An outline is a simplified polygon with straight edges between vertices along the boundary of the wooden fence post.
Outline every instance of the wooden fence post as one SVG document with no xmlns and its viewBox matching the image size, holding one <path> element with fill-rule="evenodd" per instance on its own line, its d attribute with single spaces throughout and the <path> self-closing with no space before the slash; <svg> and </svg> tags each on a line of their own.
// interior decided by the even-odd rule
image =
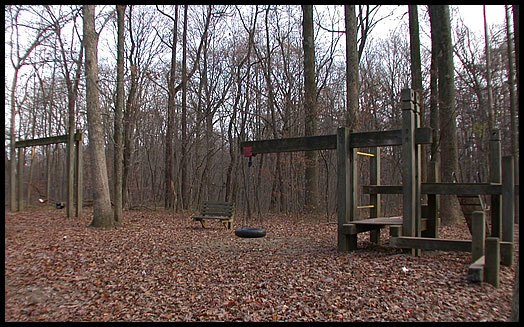
<svg viewBox="0 0 524 327">
<path fill-rule="evenodd" d="M 83 163 L 82 134 L 78 129 L 75 135 L 75 184 L 76 206 L 75 215 L 78 219 L 82 217 L 83 199 Z"/>
<path fill-rule="evenodd" d="M 480 257 L 484 256 L 485 248 L 485 215 L 483 211 L 475 211 L 472 215 L 472 262 L 477 261 Z"/>
<path fill-rule="evenodd" d="M 416 121 L 415 112 L 415 92 L 411 89 L 403 89 L 401 94 L 402 106 L 402 149 L 403 175 L 403 221 L 402 236 L 420 236 L 420 217 L 417 217 L 417 213 L 420 213 L 420 200 L 416 197 L 420 195 L 420 181 L 417 182 L 417 168 L 415 134 Z M 420 255 L 420 250 L 416 249 L 412 249 L 410 254 L 415 255 Z"/>
<path fill-rule="evenodd" d="M 490 131 L 489 152 L 489 182 L 499 184 L 501 183 L 501 137 L 500 130 L 495 128 Z M 491 195 L 491 218 L 492 222 L 491 235 L 493 237 L 501 237 L 501 213 L 501 195 Z"/>
<path fill-rule="evenodd" d="M 349 146 L 350 136 L 350 132 L 348 128 L 339 128 L 337 131 L 337 205 L 338 227 L 337 238 L 338 251 L 346 251 L 356 249 L 357 241 L 357 235 L 350 235 L 345 232 L 343 225 L 349 223 L 351 216 L 352 206 L 351 173 L 350 150 Z"/>
<path fill-rule="evenodd" d="M 381 185 L 380 180 L 381 176 L 380 171 L 380 152 L 381 152 L 379 147 L 374 147 L 370 149 L 370 153 L 375 156 L 369 158 L 370 172 L 370 185 Z M 381 214 L 381 196 L 379 193 L 369 194 L 370 200 L 370 205 L 374 205 L 370 210 L 370 218 L 379 217 Z M 370 241 L 377 244 L 381 244 L 380 235 L 380 229 L 370 231 Z"/>
<path fill-rule="evenodd" d="M 514 232 L 514 217 L 515 211 L 514 204 L 515 196 L 514 173 L 514 162 L 512 156 L 505 156 L 502 160 L 502 211 L 502 236 L 501 240 L 504 242 L 511 242 L 510 246 L 504 247 L 502 255 L 502 264 L 506 266 L 511 266 L 514 261 L 513 254 Z"/>
<path fill-rule="evenodd" d="M 18 211 L 22 211 L 24 207 L 23 193 L 24 187 L 23 188 L 24 172 L 24 164 L 25 166 L 24 158 L 25 160 L 24 152 L 24 148 L 20 148 L 18 149 L 18 153 L 17 184 L 17 201 L 17 209 Z M 14 158 L 11 160 L 15 160 Z"/>
<path fill-rule="evenodd" d="M 500 245 L 499 238 L 493 237 L 487 237 L 486 240 L 486 248 L 484 276 L 484 280 L 492 285 L 498 289 L 499 283 L 499 276 L 500 250 Z"/>
</svg>

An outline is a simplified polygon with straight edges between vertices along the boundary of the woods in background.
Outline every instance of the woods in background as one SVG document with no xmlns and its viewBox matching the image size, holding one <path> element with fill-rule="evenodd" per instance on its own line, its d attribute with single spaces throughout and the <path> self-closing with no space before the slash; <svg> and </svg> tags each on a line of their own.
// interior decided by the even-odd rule
<svg viewBox="0 0 524 327">
<path fill-rule="evenodd" d="M 107 187 L 104 212 L 114 220 L 121 220 L 121 208 L 109 214 L 110 200 L 126 209 L 137 206 L 162 207 L 176 210 L 197 208 L 204 199 L 234 201 L 238 208 L 243 208 L 245 191 L 262 212 L 296 213 L 314 209 L 329 215 L 336 211 L 336 156 L 331 151 L 319 151 L 310 157 L 300 153 L 261 155 L 253 158 L 254 165 L 249 169 L 238 148 L 240 141 L 311 135 L 334 134 L 337 127 L 349 126 L 356 131 L 400 129 L 400 90 L 407 85 L 422 90 L 425 107 L 422 126 L 440 127 L 434 149 L 426 148 L 426 161 L 441 154 L 442 182 L 449 182 L 453 171 L 460 182 L 487 182 L 489 127 L 501 129 L 503 154 L 518 156 L 518 70 L 514 70 L 518 56 L 518 11 L 509 9 L 505 25 L 489 25 L 483 35 L 477 35 L 457 19 L 452 7 L 443 6 L 411 6 L 408 19 L 386 35 L 374 35 L 378 11 L 387 16 L 390 9 L 377 6 L 302 6 L 99 6 L 94 9 L 93 26 L 86 26 L 86 9 L 79 6 L 34 6 L 10 5 L 5 7 L 6 40 L 11 50 L 5 54 L 14 74 L 6 76 L 5 176 L 6 202 L 13 203 L 15 170 L 14 141 L 66 134 L 77 129 L 85 131 L 85 200 L 92 201 Z M 67 202 L 66 170 L 68 154 L 64 145 L 46 145 L 26 152 L 25 187 L 23 191 L 29 204 L 40 197 Z M 382 151 L 382 184 L 401 184 L 400 150 L 386 147 Z M 384 195 L 383 212 L 388 215 L 400 213 L 400 198 Z M 97 73 L 91 68 L 93 42 L 98 45 Z M 366 164 L 360 164 L 361 185 L 369 182 Z M 415 36 L 420 37 L 419 54 L 411 52 Z M 92 102 L 92 78 L 97 87 L 97 104 Z M 413 62 L 419 61 L 420 72 L 412 76 Z M 106 171 L 107 177 L 94 176 L 96 171 Z M 315 162 L 315 168 L 308 173 L 309 162 Z M 100 145 L 91 138 L 97 133 Z M 107 186 L 98 182 L 107 178 Z"/>
</svg>

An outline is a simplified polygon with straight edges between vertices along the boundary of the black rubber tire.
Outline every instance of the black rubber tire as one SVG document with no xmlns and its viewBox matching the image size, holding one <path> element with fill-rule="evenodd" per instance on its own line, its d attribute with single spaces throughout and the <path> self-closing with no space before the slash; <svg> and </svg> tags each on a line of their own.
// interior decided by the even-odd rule
<svg viewBox="0 0 524 327">
<path fill-rule="evenodd" d="M 266 233 L 265 229 L 261 228 L 256 228 L 240 227 L 242 228 L 237 228 L 235 231 L 235 235 L 242 238 L 256 238 L 263 237 L 267 234 Z"/>
</svg>

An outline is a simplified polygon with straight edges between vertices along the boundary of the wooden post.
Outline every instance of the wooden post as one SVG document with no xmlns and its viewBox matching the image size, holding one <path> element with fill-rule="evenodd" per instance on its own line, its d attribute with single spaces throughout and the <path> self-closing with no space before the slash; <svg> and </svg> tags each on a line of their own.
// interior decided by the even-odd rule
<svg viewBox="0 0 524 327">
<path fill-rule="evenodd" d="M 501 141 L 500 130 L 495 128 L 490 131 L 489 154 L 490 167 L 489 174 L 489 183 L 501 184 Z M 491 195 L 491 220 L 492 224 L 491 233 L 491 237 L 501 237 L 501 230 L 502 226 L 501 219 L 502 214 L 501 201 L 501 195 Z"/>
<path fill-rule="evenodd" d="M 505 156 L 502 160 L 502 212 L 502 241 L 511 243 L 511 245 L 504 248 L 504 252 L 502 254 L 502 265 L 511 266 L 514 260 L 513 255 L 514 229 L 514 216 L 515 212 L 514 203 L 515 198 L 514 171 L 514 162 L 512 156 Z"/>
<path fill-rule="evenodd" d="M 23 194 L 23 186 L 24 164 L 25 166 L 24 159 L 24 148 L 19 148 L 18 151 L 18 157 L 17 186 L 17 211 L 22 211 L 24 207 Z"/>
<path fill-rule="evenodd" d="M 75 180 L 75 184 L 76 206 L 75 215 L 78 219 L 82 217 L 83 199 L 83 163 L 82 134 L 78 129 L 75 135 Z"/>
<path fill-rule="evenodd" d="M 499 273 L 500 251 L 500 247 L 499 238 L 493 237 L 488 237 L 486 240 L 485 270 L 484 280 L 492 285 L 498 289 L 499 283 Z"/>
<path fill-rule="evenodd" d="M 337 207 L 338 225 L 337 242 L 339 251 L 348 251 L 356 248 L 356 243 L 357 235 L 352 236 L 346 233 L 343 225 L 349 223 L 351 216 L 352 197 L 351 186 L 351 169 L 349 144 L 350 138 L 350 132 L 348 128 L 338 128 L 337 133 Z"/>
<path fill-rule="evenodd" d="M 483 211 L 475 211 L 472 215 L 472 262 L 477 261 L 480 257 L 484 256 L 485 248 L 485 216 Z"/>
<path fill-rule="evenodd" d="M 417 197 L 416 164 L 414 130 L 415 132 L 415 107 L 414 103 L 415 98 L 414 91 L 410 89 L 403 89 L 401 94 L 402 104 L 402 152 L 403 180 L 403 222 L 402 235 L 410 237 L 418 236 L 416 227 L 417 213 L 416 205 L 418 201 Z M 417 255 L 416 249 L 411 249 L 411 255 Z"/>
<path fill-rule="evenodd" d="M 428 237 L 437 238 L 438 236 L 439 221 L 438 217 L 439 207 L 439 195 L 435 194 L 427 194 L 428 208 L 428 215 L 424 218 L 428 218 L 426 230 L 420 234 L 424 237 Z M 439 181 L 438 165 L 435 160 L 430 160 L 429 165 L 428 178 L 430 183 L 438 183 Z"/>
<path fill-rule="evenodd" d="M 374 155 L 374 157 L 370 157 L 369 161 L 370 171 L 370 185 L 380 185 L 380 148 L 378 147 L 374 147 L 370 149 L 370 153 Z M 381 197 L 379 193 L 374 193 L 369 195 L 370 197 L 370 204 L 374 206 L 370 210 L 370 218 L 379 217 L 381 214 Z M 380 235 L 380 229 L 370 231 L 370 241 L 377 244 L 381 244 Z"/>
</svg>

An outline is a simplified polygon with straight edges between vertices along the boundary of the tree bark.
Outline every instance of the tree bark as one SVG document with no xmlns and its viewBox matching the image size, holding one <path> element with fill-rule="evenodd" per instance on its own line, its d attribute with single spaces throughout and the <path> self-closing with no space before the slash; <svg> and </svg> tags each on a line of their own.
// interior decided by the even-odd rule
<svg viewBox="0 0 524 327">
<path fill-rule="evenodd" d="M 424 95 L 422 83 L 422 70 L 421 65 L 420 44 L 419 31 L 418 12 L 417 5 L 409 5 L 408 9 L 409 15 L 410 43 L 411 66 L 412 88 L 422 97 Z M 425 146 L 422 146 L 423 152 L 421 156 L 421 171 L 422 177 L 421 181 L 427 181 L 427 158 L 425 148 Z M 419 98 L 419 106 L 420 126 L 427 126 L 424 122 L 425 114 L 424 102 L 422 98 Z"/>
<path fill-rule="evenodd" d="M 93 206 L 93 220 L 90 226 L 95 227 L 109 227 L 113 226 L 113 212 L 111 207 L 109 187 L 104 144 L 104 137 L 101 116 L 102 114 L 99 103 L 98 76 L 98 58 L 97 53 L 98 39 L 98 35 L 95 30 L 94 5 L 86 5 L 83 7 L 85 58 L 86 84 L 87 118 L 88 122 L 89 141 L 92 161 L 90 166 L 91 168 L 91 174 L 94 191 Z"/>
<path fill-rule="evenodd" d="M 174 120 L 176 106 L 175 99 L 176 93 L 175 89 L 176 71 L 176 53 L 178 16 L 178 4 L 175 7 L 175 17 L 173 21 L 173 37 L 172 41 L 171 64 L 168 85 L 168 106 L 167 125 L 165 161 L 165 199 L 164 208 L 169 209 L 174 208 L 176 194 L 175 190 L 174 169 L 175 156 L 173 149 L 173 137 L 175 130 L 175 118 Z"/>
<path fill-rule="evenodd" d="M 452 176 L 454 172 L 458 177 L 458 147 L 456 125 L 454 73 L 453 57 L 449 11 L 449 7 L 445 5 L 430 5 L 429 10 L 431 23 L 432 37 L 435 37 L 436 47 L 431 50 L 436 52 L 438 75 L 438 99 L 439 109 L 440 131 L 441 163 L 441 181 L 449 183 L 453 182 Z M 448 196 L 441 196 L 441 217 L 443 225 L 451 225 L 459 222 L 463 216 L 460 210 L 459 204 L 456 196 L 452 195 Z"/>
<path fill-rule="evenodd" d="M 345 13 L 346 43 L 346 107 L 347 105 L 346 114 L 346 121 L 345 126 L 356 131 L 357 123 L 358 104 L 359 75 L 358 68 L 359 62 L 359 58 L 357 50 L 357 23 L 355 13 L 355 5 L 344 5 Z"/>
<path fill-rule="evenodd" d="M 123 205 L 122 188 L 123 166 L 123 126 L 124 92 L 124 24 L 126 5 L 116 5 L 117 15 L 118 32 L 117 49 L 117 78 L 116 101 L 115 109 L 114 136 L 115 147 L 114 160 L 114 220 L 117 225 L 122 225 Z"/>
<path fill-rule="evenodd" d="M 312 136 L 317 135 L 317 107 L 315 73 L 315 54 L 314 43 L 313 20 L 313 5 L 302 5 L 303 13 L 303 39 L 304 61 L 304 87 L 305 91 L 304 96 L 305 100 L 305 136 Z M 305 198 L 304 209 L 308 212 L 317 212 L 319 205 L 319 199 L 318 182 L 319 178 L 318 159 L 318 151 L 305 151 Z"/>
</svg>

